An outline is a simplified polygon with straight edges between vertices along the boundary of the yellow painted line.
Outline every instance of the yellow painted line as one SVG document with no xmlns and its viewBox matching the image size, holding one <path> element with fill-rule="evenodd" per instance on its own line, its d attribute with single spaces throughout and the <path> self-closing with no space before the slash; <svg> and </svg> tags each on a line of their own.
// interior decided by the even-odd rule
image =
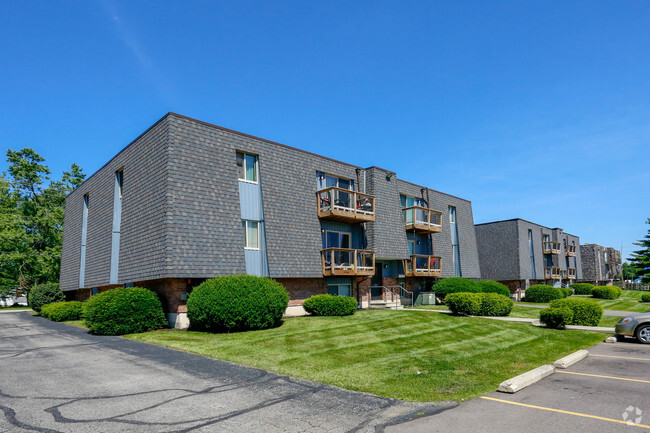
<svg viewBox="0 0 650 433">
<path fill-rule="evenodd" d="M 620 356 L 602 355 L 594 354 L 590 353 L 589 356 L 592 357 L 600 357 L 613 358 L 624 359 L 635 360 L 650 361 L 650 358 L 642 358 L 630 357 Z"/>
<path fill-rule="evenodd" d="M 543 410 L 559 413 L 582 417 L 611 422 L 616 423 L 623 424 L 636 427 L 649 428 L 650 430 L 650 425 L 646 425 L 620 420 L 608 418 L 592 415 L 556 409 L 540 406 L 538 406 L 521 403 L 505 400 L 489 397 L 483 396 L 479 398 L 488 400 L 500 402 L 519 406 Z"/>
<path fill-rule="evenodd" d="M 637 379 L 623 378 L 619 377 L 609 376 L 590 374 L 566 371 L 556 370 L 556 373 L 569 374 L 585 376 L 603 378 L 619 380 L 638 382 L 645 383 L 650 383 L 650 381 Z"/>
</svg>

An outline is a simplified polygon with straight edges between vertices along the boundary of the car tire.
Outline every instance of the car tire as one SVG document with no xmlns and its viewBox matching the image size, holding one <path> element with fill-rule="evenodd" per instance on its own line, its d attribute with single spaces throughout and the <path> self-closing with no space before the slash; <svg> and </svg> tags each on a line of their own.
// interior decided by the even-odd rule
<svg viewBox="0 0 650 433">
<path fill-rule="evenodd" d="M 650 324 L 643 324 L 638 327 L 635 332 L 635 335 L 638 341 L 644 344 L 650 344 Z"/>
</svg>

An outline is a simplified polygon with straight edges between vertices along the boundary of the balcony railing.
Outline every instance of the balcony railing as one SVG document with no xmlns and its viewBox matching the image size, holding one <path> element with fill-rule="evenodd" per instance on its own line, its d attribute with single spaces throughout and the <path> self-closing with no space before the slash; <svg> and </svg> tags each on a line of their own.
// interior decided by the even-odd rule
<svg viewBox="0 0 650 433">
<path fill-rule="evenodd" d="M 550 254 L 559 255 L 561 252 L 561 244 L 558 242 L 547 241 L 543 243 L 543 253 L 546 254 Z"/>
<path fill-rule="evenodd" d="M 409 260 L 405 260 L 404 267 L 406 277 L 441 277 L 441 257 L 425 255 L 411 255 Z"/>
<path fill-rule="evenodd" d="M 576 246 L 574 245 L 567 245 L 567 247 L 566 256 L 573 257 L 577 256 L 576 255 Z"/>
<path fill-rule="evenodd" d="M 347 223 L 364 222 L 371 222 L 375 220 L 375 196 L 336 187 L 330 187 L 317 192 L 318 206 L 318 217 Z"/>
<path fill-rule="evenodd" d="M 545 267 L 544 270 L 545 279 L 559 279 L 562 277 L 562 273 L 560 268 L 558 267 Z"/>
<path fill-rule="evenodd" d="M 403 208 L 403 214 L 406 230 L 414 230 L 420 233 L 434 233 L 442 231 L 442 221 L 441 212 L 418 206 L 411 206 L 409 207 Z"/>
<path fill-rule="evenodd" d="M 372 276 L 375 272 L 375 257 L 373 251 L 335 248 L 334 248 L 329 248 L 321 251 L 323 276 L 336 276 L 340 275 L 345 276 L 353 275 L 362 276 Z"/>
<path fill-rule="evenodd" d="M 576 279 L 576 269 L 574 268 L 568 268 L 566 272 L 565 278 L 568 279 Z"/>
</svg>

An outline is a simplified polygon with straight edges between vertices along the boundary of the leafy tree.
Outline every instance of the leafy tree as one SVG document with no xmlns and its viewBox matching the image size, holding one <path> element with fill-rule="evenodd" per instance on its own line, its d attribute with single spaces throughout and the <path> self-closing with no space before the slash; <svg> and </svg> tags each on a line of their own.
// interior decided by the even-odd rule
<svg viewBox="0 0 650 433">
<path fill-rule="evenodd" d="M 16 151 L 9 149 L 7 152 L 8 170 L 0 175 L 0 278 L 15 281 L 19 287 L 29 288 L 38 283 L 51 283 L 58 282 L 60 263 L 65 197 L 84 180 L 85 175 L 78 165 L 72 164 L 70 170 L 63 173 L 61 180 L 50 180 L 50 169 L 44 163 L 44 158 L 29 147 Z"/>
<path fill-rule="evenodd" d="M 633 252 L 628 260 L 629 260 L 631 265 L 637 270 L 637 277 L 641 277 L 643 283 L 650 283 L 650 228 L 645 238 L 633 244 L 642 248 L 641 249 Z M 648 218 L 645 224 L 650 224 L 650 218 Z"/>
<path fill-rule="evenodd" d="M 628 263 L 629 262 L 623 262 L 622 267 L 623 279 L 627 281 L 628 280 L 633 280 L 637 277 L 638 273 L 638 269 L 634 266 Z"/>
</svg>

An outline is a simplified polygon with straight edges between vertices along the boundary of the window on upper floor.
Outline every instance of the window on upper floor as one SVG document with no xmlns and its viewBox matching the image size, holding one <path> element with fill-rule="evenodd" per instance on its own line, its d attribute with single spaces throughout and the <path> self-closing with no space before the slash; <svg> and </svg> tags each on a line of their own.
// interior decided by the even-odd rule
<svg viewBox="0 0 650 433">
<path fill-rule="evenodd" d="M 400 200 L 402 208 L 404 208 L 414 206 L 426 207 L 426 203 L 424 199 L 416 197 L 409 196 L 402 194 L 400 194 Z"/>
<path fill-rule="evenodd" d="M 351 233 L 328 230 L 325 233 L 325 248 L 335 248 L 350 249 L 351 241 L 350 243 Z"/>
<path fill-rule="evenodd" d="M 252 221 L 246 220 L 242 222 L 244 231 L 244 243 L 246 249 L 259 249 L 259 221 Z"/>
<path fill-rule="evenodd" d="M 240 180 L 257 183 L 258 181 L 258 157 L 259 156 L 241 152 L 237 152 L 236 157 L 239 181 Z"/>
<path fill-rule="evenodd" d="M 354 190 L 354 181 L 350 179 L 339 177 L 321 172 L 317 172 L 317 176 L 318 188 L 319 190 L 332 187 L 336 187 L 347 190 Z"/>
</svg>

